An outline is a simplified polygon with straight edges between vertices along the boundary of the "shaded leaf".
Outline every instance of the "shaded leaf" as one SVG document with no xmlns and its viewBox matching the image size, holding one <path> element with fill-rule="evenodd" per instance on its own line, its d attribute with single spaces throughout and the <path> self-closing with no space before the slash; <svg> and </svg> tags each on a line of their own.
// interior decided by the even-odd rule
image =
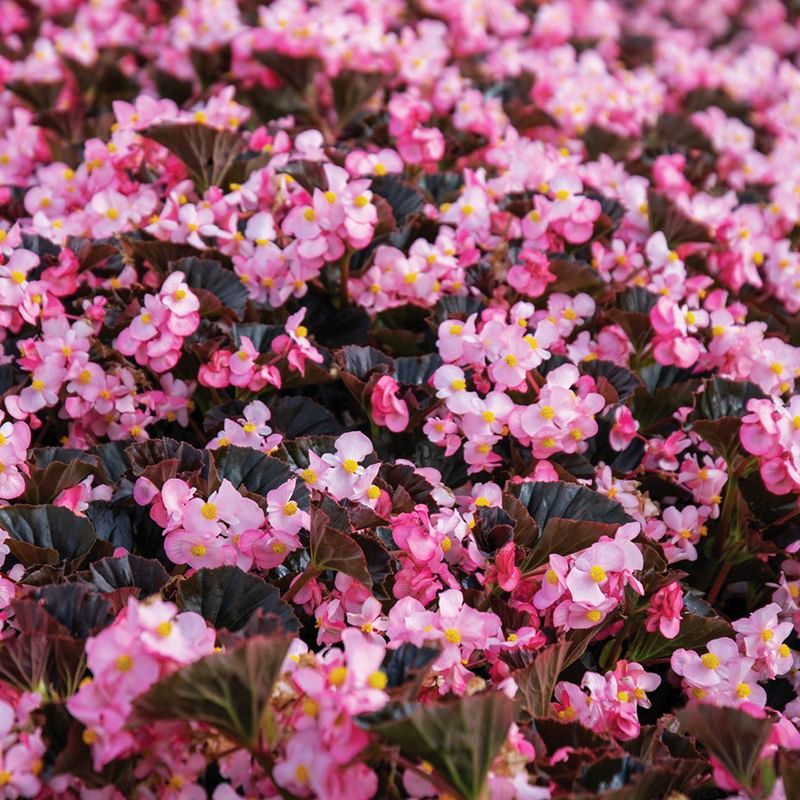
<svg viewBox="0 0 800 800">
<path fill-rule="evenodd" d="M 483 795 L 487 773 L 502 746 L 515 715 L 515 704 L 504 693 L 490 692 L 440 704 L 416 705 L 407 704 L 397 708 L 399 717 L 367 726 L 383 741 L 400 749 L 405 755 L 427 761 L 466 800 L 479 800 Z"/>
<path fill-rule="evenodd" d="M 102 592 L 111 592 L 124 587 L 131 587 L 140 590 L 140 596 L 145 597 L 159 593 L 169 580 L 169 576 L 161 563 L 154 559 L 145 558 L 129 553 L 119 557 L 113 557 L 101 559 L 91 564 L 89 568 L 89 572 L 85 579 Z"/>
<path fill-rule="evenodd" d="M 329 570 L 341 572 L 355 579 L 368 588 L 372 587 L 372 581 L 364 552 L 350 535 L 332 526 L 328 514 L 316 507 L 312 507 L 311 514 L 310 548 L 311 566 L 318 572 Z"/>
<path fill-rule="evenodd" d="M 648 213 L 651 231 L 662 231 L 665 235 L 669 246 L 673 248 L 681 244 L 689 242 L 696 243 L 709 243 L 713 241 L 709 231 L 703 224 L 691 219 L 682 211 L 666 195 L 649 189 L 648 194 Z"/>
<path fill-rule="evenodd" d="M 64 626 L 71 636 L 83 639 L 95 633 L 110 623 L 115 616 L 110 603 L 106 598 L 85 584 L 74 583 L 48 586 L 36 590 L 32 595 L 37 601 L 41 602 L 48 613 Z"/>
<path fill-rule="evenodd" d="M 226 478 L 236 488 L 243 486 L 251 493 L 264 496 L 271 490 L 278 488 L 296 476 L 287 464 L 275 458 L 250 448 L 228 446 L 214 451 L 213 457 L 219 482 Z M 292 497 L 303 509 L 308 509 L 308 492 L 303 482 L 298 480 Z"/>
<path fill-rule="evenodd" d="M 158 465 L 165 460 L 178 460 L 178 473 L 204 472 L 208 463 L 208 451 L 201 451 L 185 442 L 181 442 L 168 438 L 158 438 L 130 445 L 125 451 L 133 466 L 133 473 L 137 476 L 141 475 L 147 467 Z"/>
<path fill-rule="evenodd" d="M 370 187 L 373 192 L 387 201 L 391 209 L 398 227 L 402 227 L 410 215 L 420 213 L 424 207 L 425 199 L 422 193 L 413 186 L 403 181 L 399 177 L 391 175 L 373 178 Z"/>
<path fill-rule="evenodd" d="M 623 510 L 621 505 L 605 496 L 579 485 L 557 481 L 553 482 L 533 481 L 510 486 L 511 493 L 524 505 L 542 531 L 550 518 L 559 518 L 563 520 L 582 520 L 612 524 L 625 524 L 633 521 Z"/>
<path fill-rule="evenodd" d="M 561 673 L 565 667 L 568 653 L 570 649 L 570 642 L 560 642 L 549 646 L 538 652 L 532 664 L 524 670 L 514 673 L 514 678 L 518 684 L 525 710 L 534 718 L 543 718 L 550 715 L 553 691 Z"/>
<path fill-rule="evenodd" d="M 289 175 L 310 194 L 313 194 L 314 189 L 327 190 L 328 186 L 327 178 L 321 162 L 302 160 L 295 160 L 288 163 L 278 170 L 278 174 L 284 174 Z"/>
<path fill-rule="evenodd" d="M 690 419 L 695 420 L 716 420 L 726 417 L 740 418 L 747 413 L 747 404 L 752 399 L 763 398 L 764 394 L 755 384 L 745 381 L 732 381 L 715 376 L 704 381 L 702 385 L 702 390 L 697 392 L 695 407 Z"/>
<path fill-rule="evenodd" d="M 643 626 L 639 626 L 627 652 L 627 657 L 630 661 L 645 662 L 655 659 L 666 658 L 679 648 L 704 650 L 707 642 L 715 638 L 735 636 L 729 623 L 717 616 L 700 616 L 691 613 L 683 615 L 678 635 L 672 639 L 667 639 L 657 632 L 649 633 Z"/>
<path fill-rule="evenodd" d="M 174 268 L 185 274 L 187 284 L 192 288 L 209 292 L 216 297 L 225 309 L 229 309 L 240 319 L 243 315 L 248 296 L 247 291 L 238 276 L 231 270 L 224 268 L 220 262 L 215 260 L 191 257 L 181 259 L 174 264 Z"/>
<path fill-rule="evenodd" d="M 243 628 L 254 613 L 259 610 L 278 619 L 284 632 L 297 630 L 298 623 L 291 608 L 280 600 L 280 591 L 256 576 L 247 573 L 234 565 L 215 568 L 203 568 L 194 573 L 191 578 L 180 583 L 178 590 L 178 603 L 183 610 L 199 613 L 216 628 L 223 628 L 233 631 Z"/>
<path fill-rule="evenodd" d="M 642 382 L 636 374 L 611 362 L 600 360 L 589 361 L 581 364 L 581 371 L 597 379 L 604 378 L 613 386 L 617 393 L 620 401 L 624 401 L 633 395 L 634 391 L 642 386 Z"/>
<path fill-rule="evenodd" d="M 692 703 L 677 712 L 678 721 L 707 748 L 707 749 L 740 784 L 745 787 L 751 786 L 756 768 L 763 748 L 769 738 L 774 723 L 770 718 L 758 719 L 738 709 L 707 704 Z"/>
<path fill-rule="evenodd" d="M 238 155 L 244 150 L 245 142 L 240 134 L 226 130 L 220 130 L 201 124 L 188 124 L 172 123 L 152 126 L 140 132 L 141 135 L 159 143 L 176 155 L 185 165 L 198 183 L 200 189 L 204 190 L 211 186 L 218 186 L 227 188 L 228 176 Z"/>
<path fill-rule="evenodd" d="M 0 508 L 0 527 L 9 533 L 12 540 L 9 544 L 14 555 L 26 564 L 43 562 L 27 560 L 33 554 L 29 548 L 17 548 L 13 545 L 17 542 L 30 545 L 40 549 L 54 551 L 59 559 L 70 560 L 87 554 L 98 540 L 90 521 L 85 517 L 78 516 L 65 507 L 49 505 L 14 505 Z"/>
<path fill-rule="evenodd" d="M 336 436 L 342 432 L 342 427 L 330 411 L 310 398 L 297 396 L 298 397 L 282 397 L 272 408 L 271 424 L 274 428 L 282 433 L 286 439 L 295 439 L 299 437 L 329 435 Z"/>
</svg>

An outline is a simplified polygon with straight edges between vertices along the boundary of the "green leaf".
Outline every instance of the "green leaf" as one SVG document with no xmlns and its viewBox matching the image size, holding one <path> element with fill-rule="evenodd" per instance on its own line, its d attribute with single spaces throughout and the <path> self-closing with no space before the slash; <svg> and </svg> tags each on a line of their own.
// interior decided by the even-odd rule
<svg viewBox="0 0 800 800">
<path fill-rule="evenodd" d="M 143 136 L 157 142 L 167 148 L 183 162 L 199 185 L 199 189 L 203 191 L 211 186 L 227 187 L 227 177 L 240 153 L 244 150 L 245 143 L 242 135 L 226 130 L 220 130 L 201 124 L 185 124 L 176 123 L 152 126 L 139 132 Z"/>
<path fill-rule="evenodd" d="M 758 719 L 738 709 L 705 704 L 693 703 L 678 711 L 677 716 L 681 724 L 720 762 L 727 772 L 744 787 L 750 787 L 764 746 L 768 740 L 774 723 L 770 718 Z"/>
<path fill-rule="evenodd" d="M 465 800 L 479 800 L 484 794 L 486 775 L 504 743 L 516 710 L 515 703 L 502 693 L 490 692 L 460 699 L 449 703 L 420 705 L 404 704 L 397 709 L 403 716 L 369 726 L 385 743 L 398 747 L 405 756 L 427 761 Z"/>
<path fill-rule="evenodd" d="M 658 632 L 649 633 L 643 626 L 639 626 L 627 652 L 626 658 L 630 661 L 642 662 L 669 657 L 676 649 L 705 649 L 707 642 L 716 638 L 733 636 L 734 632 L 729 623 L 717 616 L 706 617 L 693 614 L 684 614 L 680 624 L 680 631 L 674 639 L 667 639 Z"/>
<path fill-rule="evenodd" d="M 233 631 L 243 628 L 256 611 L 260 610 L 277 618 L 284 631 L 296 631 L 299 624 L 290 607 L 281 601 L 279 591 L 256 576 L 247 573 L 234 565 L 215 568 L 202 568 L 180 584 L 178 590 L 178 603 L 183 610 L 199 613 L 217 629 L 223 628 Z"/>
<path fill-rule="evenodd" d="M 178 720 L 205 723 L 252 750 L 258 746 L 274 683 L 278 677 L 291 640 L 290 636 L 268 637 L 257 636 L 247 640 L 242 646 L 227 652 L 208 655 L 161 680 L 135 701 L 133 713 L 129 721 L 130 728 L 157 721 Z"/>
</svg>

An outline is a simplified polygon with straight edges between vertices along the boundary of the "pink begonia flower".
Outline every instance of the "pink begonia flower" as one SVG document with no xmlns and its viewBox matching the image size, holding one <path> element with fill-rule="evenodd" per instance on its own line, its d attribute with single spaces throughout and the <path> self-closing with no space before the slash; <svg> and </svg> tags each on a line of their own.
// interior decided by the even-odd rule
<svg viewBox="0 0 800 800">
<path fill-rule="evenodd" d="M 666 639 L 674 639 L 678 634 L 680 629 L 681 613 L 683 606 L 683 594 L 679 583 L 672 583 L 661 588 L 652 596 L 645 625 L 647 631 L 652 633 L 658 630 Z"/>
<path fill-rule="evenodd" d="M 634 439 L 639 428 L 639 424 L 634 418 L 630 409 L 626 406 L 621 406 L 614 411 L 614 423 L 609 434 L 609 441 L 614 450 L 623 452 Z"/>
<path fill-rule="evenodd" d="M 372 442 L 362 433 L 355 431 L 341 435 L 335 442 L 335 453 L 322 455 L 322 459 L 328 468 L 320 478 L 324 483 L 325 487 L 338 501 L 347 497 L 353 492 L 357 480 L 364 473 L 364 466 L 360 463 L 373 452 Z"/>
<path fill-rule="evenodd" d="M 272 490 L 266 494 L 267 508 L 267 518 L 271 527 L 276 530 L 292 535 L 296 534 L 302 529 L 308 529 L 310 522 L 308 512 L 302 510 L 292 498 L 297 480 L 292 478 L 280 487 Z"/>
<path fill-rule="evenodd" d="M 707 642 L 707 653 L 700 657 L 696 652 L 680 648 L 673 653 L 671 659 L 672 669 L 679 675 L 683 677 L 693 686 L 703 688 L 716 686 L 726 677 L 731 666 L 741 658 L 739 651 L 734 640 L 727 638 L 718 638 Z M 755 663 L 753 659 L 748 659 L 749 664 Z"/>
<path fill-rule="evenodd" d="M 398 396 L 399 386 L 395 379 L 388 375 L 384 375 L 375 383 L 370 399 L 371 414 L 377 424 L 386 427 L 391 431 L 397 433 L 406 429 L 409 422 L 409 412 L 407 403 Z"/>
<path fill-rule="evenodd" d="M 519 254 L 520 264 L 516 264 L 511 267 L 508 274 L 508 282 L 520 293 L 533 298 L 541 296 L 545 291 L 548 284 L 556 280 L 556 276 L 549 271 L 549 261 L 544 253 L 523 249 Z"/>
</svg>

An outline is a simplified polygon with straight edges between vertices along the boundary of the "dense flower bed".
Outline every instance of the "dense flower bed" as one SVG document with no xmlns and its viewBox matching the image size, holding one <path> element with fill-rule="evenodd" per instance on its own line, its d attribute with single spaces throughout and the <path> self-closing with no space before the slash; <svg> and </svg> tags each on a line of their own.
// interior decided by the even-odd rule
<svg viewBox="0 0 800 800">
<path fill-rule="evenodd" d="M 554 797 L 626 799 L 800 798 L 800 398 L 800 82 L 798 9 L 775 0 L 612 2 L 608 0 L 274 0 L 0 0 L 0 798 L 252 798 L 537 800 Z"/>
</svg>

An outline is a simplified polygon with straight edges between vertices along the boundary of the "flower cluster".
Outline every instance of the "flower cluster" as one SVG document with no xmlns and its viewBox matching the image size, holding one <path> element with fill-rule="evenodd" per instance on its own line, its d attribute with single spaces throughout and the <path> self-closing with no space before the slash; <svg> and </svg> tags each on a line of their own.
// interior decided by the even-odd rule
<svg viewBox="0 0 800 800">
<path fill-rule="evenodd" d="M 173 368 L 180 357 L 184 339 L 196 330 L 200 321 L 199 300 L 186 283 L 181 272 L 175 272 L 167 277 L 157 294 L 149 294 L 144 297 L 143 306 L 129 324 L 114 341 L 114 346 L 125 355 L 134 357 L 139 365 L 148 367 L 157 373 L 163 373 Z"/>
<path fill-rule="evenodd" d="M 150 734 L 144 730 L 131 731 L 127 725 L 133 701 L 161 677 L 167 675 L 180 665 L 189 663 L 213 651 L 215 635 L 200 615 L 193 612 L 179 612 L 174 604 L 157 600 L 144 604 L 131 598 L 112 624 L 86 642 L 86 660 L 92 675 L 68 701 L 69 712 L 85 726 L 81 735 L 83 742 L 91 747 L 94 768 L 99 770 L 114 759 L 127 755 L 148 739 Z"/>
<path fill-rule="evenodd" d="M 224 0 L 0 0 L 0 798 L 219 800 L 258 798 L 541 800 L 619 794 L 784 800 L 797 794 L 796 750 L 800 750 L 800 327 L 800 143 L 800 17 L 792 4 L 768 0 L 641 0 L 300 2 Z"/>
</svg>

